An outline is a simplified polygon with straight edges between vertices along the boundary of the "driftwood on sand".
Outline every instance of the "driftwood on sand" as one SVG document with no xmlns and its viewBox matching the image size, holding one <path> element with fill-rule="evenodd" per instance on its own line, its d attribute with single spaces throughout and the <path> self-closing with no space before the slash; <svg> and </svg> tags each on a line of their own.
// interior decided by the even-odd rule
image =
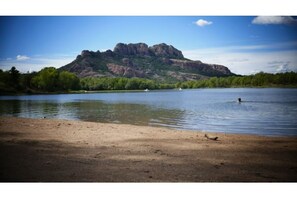
<svg viewBox="0 0 297 198">
<path fill-rule="evenodd" d="M 205 136 L 207 139 L 217 141 L 218 139 L 218 137 L 209 137 L 206 133 Z"/>
</svg>

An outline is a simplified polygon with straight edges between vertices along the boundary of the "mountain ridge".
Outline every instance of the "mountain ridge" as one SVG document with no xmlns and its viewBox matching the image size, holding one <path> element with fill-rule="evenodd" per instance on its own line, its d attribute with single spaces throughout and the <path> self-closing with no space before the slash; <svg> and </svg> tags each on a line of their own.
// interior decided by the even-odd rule
<svg viewBox="0 0 297 198">
<path fill-rule="evenodd" d="M 103 52 L 97 51 L 96 52 L 87 50 L 83 50 L 80 55 L 77 56 L 75 60 L 59 69 L 75 73 L 78 77 L 137 77 L 151 79 L 165 82 L 172 82 L 204 79 L 215 76 L 219 77 L 235 75 L 226 66 L 215 64 L 210 64 L 204 63 L 198 60 L 191 60 L 184 57 L 181 51 L 170 45 L 163 43 L 150 46 L 144 43 L 137 43 L 131 44 L 118 43 L 113 50 L 107 50 Z"/>
</svg>

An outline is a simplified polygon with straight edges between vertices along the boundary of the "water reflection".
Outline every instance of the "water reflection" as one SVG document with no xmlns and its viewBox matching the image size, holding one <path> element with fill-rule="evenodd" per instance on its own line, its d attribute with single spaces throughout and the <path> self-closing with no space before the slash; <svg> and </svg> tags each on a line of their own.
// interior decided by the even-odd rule
<svg viewBox="0 0 297 198">
<path fill-rule="evenodd" d="M 6 101 L 0 100 L 0 109 L 1 115 L 11 116 L 12 115 L 22 117 L 38 118 L 39 117 L 54 117 L 60 113 L 59 109 L 59 105 L 60 104 L 41 101 L 20 100 L 10 100 Z"/>
<path fill-rule="evenodd" d="M 8 96 L 0 96 L 0 115 L 39 118 L 46 117 L 51 118 L 79 120 L 99 122 L 117 123 L 164 126 L 183 129 L 213 131 L 219 132 L 248 133 L 268 135 L 297 135 L 297 89 L 197 89 L 197 90 L 136 92 L 112 93 L 72 94 L 46 95 Z M 242 97 L 242 103 L 237 102 L 238 97 Z"/>
<path fill-rule="evenodd" d="M 101 101 L 87 101 L 72 102 L 58 103 L 50 101 L 38 101 L 8 100 L 10 101 L 0 100 L 0 109 L 1 115 L 9 116 L 13 115 L 21 117 L 37 118 L 41 118 L 45 117 L 49 118 L 70 119 L 76 119 L 86 121 L 113 123 L 119 123 L 141 125 L 171 126 L 179 126 L 179 123 L 182 119 L 184 112 L 176 109 L 170 109 L 156 108 L 148 105 L 123 103 L 105 103 Z"/>
<path fill-rule="evenodd" d="M 178 120 L 180 120 L 183 115 L 182 111 L 174 109 L 173 110 L 169 109 L 155 108 L 151 106 L 147 105 L 140 104 L 118 103 L 113 104 L 95 101 L 84 101 L 77 103 L 71 103 L 77 106 L 77 117 L 81 120 L 91 121 L 108 122 L 123 123 L 127 124 L 146 125 L 158 125 L 158 123 L 164 123 L 170 125 L 178 125 Z"/>
</svg>

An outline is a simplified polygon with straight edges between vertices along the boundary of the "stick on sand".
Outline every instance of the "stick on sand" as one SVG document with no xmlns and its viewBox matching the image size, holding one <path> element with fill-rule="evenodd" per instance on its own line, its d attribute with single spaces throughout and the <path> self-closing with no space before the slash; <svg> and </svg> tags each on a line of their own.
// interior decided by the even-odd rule
<svg viewBox="0 0 297 198">
<path fill-rule="evenodd" d="M 217 141 L 218 137 L 217 136 L 215 137 L 209 137 L 206 133 L 205 136 L 207 139 Z"/>
</svg>

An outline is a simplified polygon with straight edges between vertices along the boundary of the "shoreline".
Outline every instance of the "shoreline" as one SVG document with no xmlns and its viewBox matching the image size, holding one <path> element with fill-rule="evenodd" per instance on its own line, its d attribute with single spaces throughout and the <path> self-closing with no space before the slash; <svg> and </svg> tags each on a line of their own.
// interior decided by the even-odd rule
<svg viewBox="0 0 297 198">
<path fill-rule="evenodd" d="M 52 181 L 59 182 L 186 182 L 269 182 L 297 181 L 297 137 L 274 137 L 257 135 L 202 132 L 172 129 L 160 127 L 142 126 L 123 124 L 117 124 L 51 119 L 38 119 L 11 117 L 0 117 L 0 182 L 18 181 L 31 182 L 48 182 Z M 212 137 L 218 136 L 218 141 L 209 140 L 204 137 L 205 133 Z"/>
<path fill-rule="evenodd" d="M 92 123 L 118 125 L 123 125 L 139 127 L 150 127 L 158 129 L 167 129 L 171 131 L 184 132 L 194 133 L 198 133 L 220 135 L 224 135 L 228 134 L 230 135 L 249 136 L 263 137 L 280 138 L 297 138 L 297 135 L 293 135 L 283 134 L 285 135 L 270 134 L 264 135 L 266 134 L 261 134 L 245 132 L 232 132 L 212 131 L 208 131 L 191 129 L 175 128 L 175 127 L 152 125 L 131 124 L 125 123 L 119 123 L 113 122 L 115 123 L 107 122 L 90 121 L 82 120 L 68 119 L 48 118 L 42 118 L 38 117 L 30 118 L 26 117 L 10 116 L 5 116 L 7 115 L 1 116 L 0 114 L 0 121 L 2 117 L 3 118 L 16 118 L 25 119 L 42 120 L 46 119 L 47 120 L 55 120 L 68 122 L 67 121 L 73 122 L 71 121 L 78 122 L 84 122 L 88 123 L 88 122 Z"/>
<path fill-rule="evenodd" d="M 1 91 L 0 96 L 12 96 L 41 95 L 48 95 L 69 94 L 82 94 L 103 93 L 115 93 L 136 92 L 144 92 L 144 90 L 142 89 L 135 89 L 127 90 L 123 89 L 117 90 L 105 89 L 107 90 L 74 90 L 64 91 L 50 92 L 34 91 L 29 93 L 27 92 L 9 92 Z M 222 87 L 211 87 L 191 88 L 183 88 L 183 90 L 204 89 L 297 89 L 297 85 L 286 85 L 282 86 L 246 86 Z M 163 89 L 153 89 L 149 91 L 155 91 L 174 90 L 178 90 L 178 88 L 174 88 L 170 89 L 165 88 Z"/>
</svg>

